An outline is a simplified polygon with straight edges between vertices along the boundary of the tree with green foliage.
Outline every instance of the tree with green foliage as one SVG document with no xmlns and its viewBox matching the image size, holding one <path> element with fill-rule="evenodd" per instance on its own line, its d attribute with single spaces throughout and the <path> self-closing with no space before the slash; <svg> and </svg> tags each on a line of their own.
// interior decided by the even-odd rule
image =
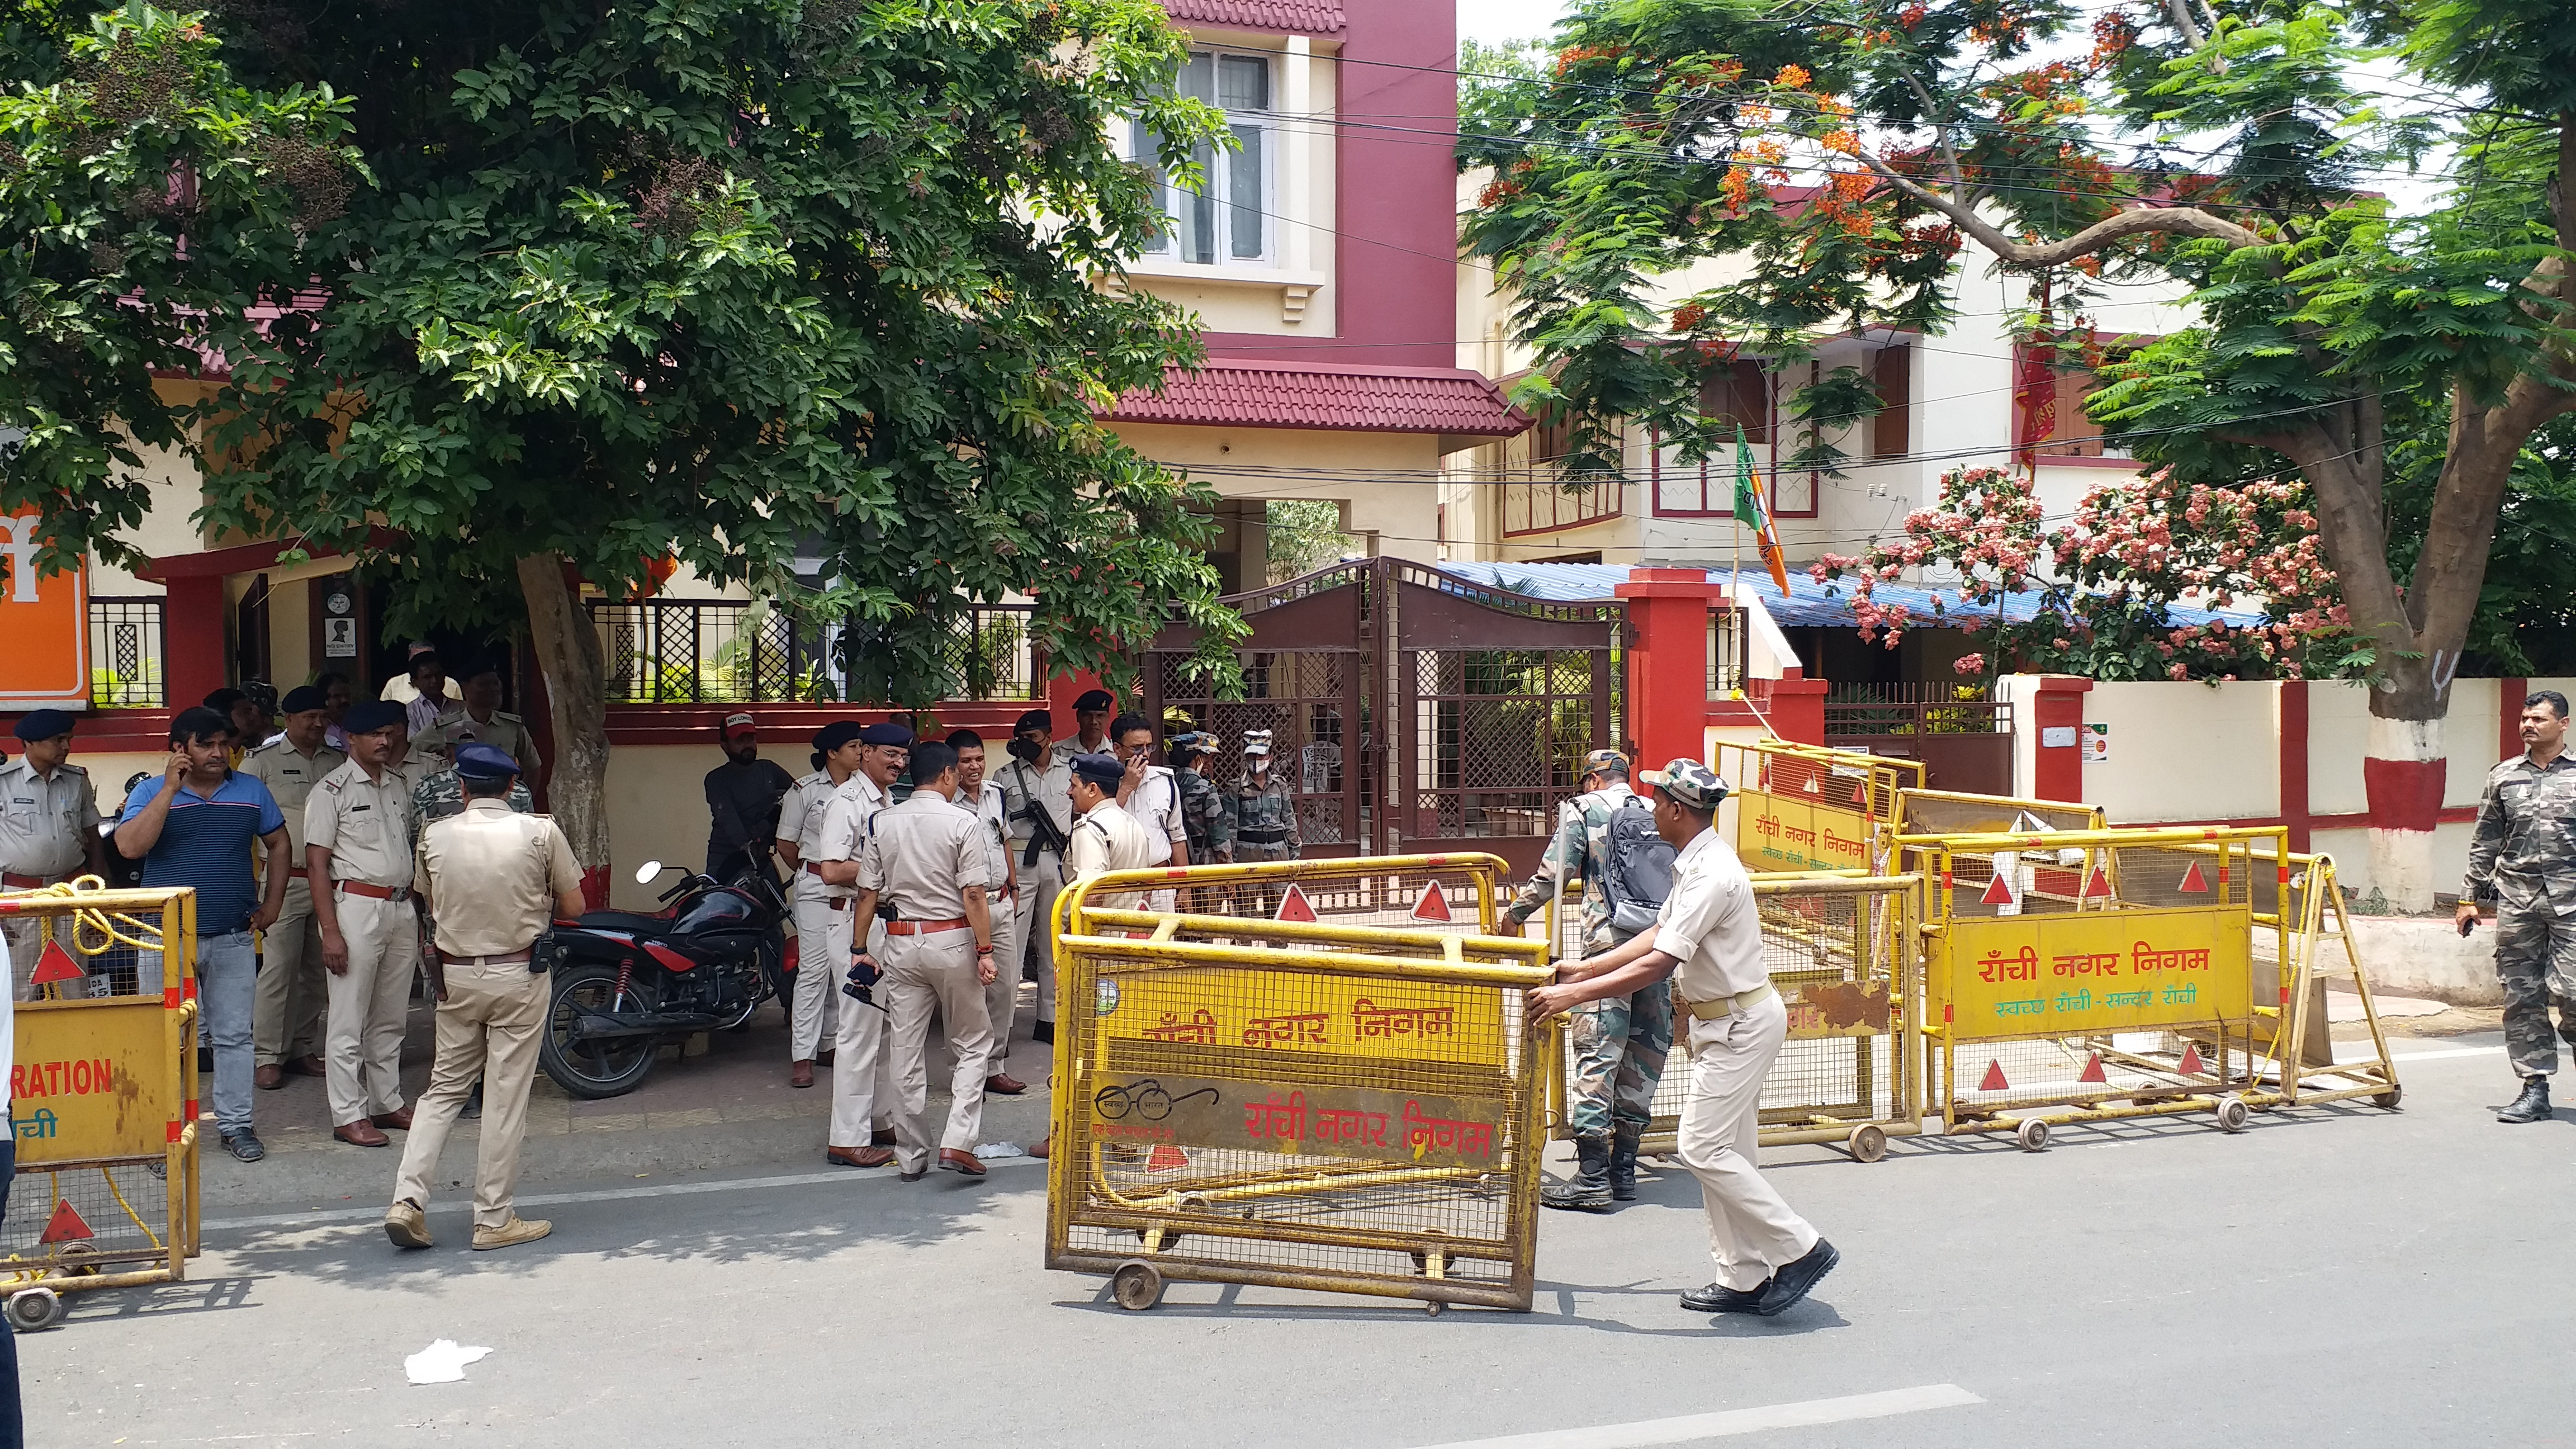
<svg viewBox="0 0 2576 1449">
<path fill-rule="evenodd" d="M 1517 332 L 1539 358 L 1522 398 L 1572 425 L 1571 468 L 1615 467 L 1614 428 L 1632 418 L 1701 455 L 1717 443 L 1697 411 L 1702 375 L 1737 351 L 1794 364 L 1826 337 L 1863 328 L 1943 329 L 1966 248 L 2031 283 L 2035 301 L 2022 341 L 2041 353 L 2091 340 L 2085 312 L 2097 279 L 2160 278 L 2189 288 L 2200 324 L 2139 348 L 2086 404 L 2114 440 L 2182 484 L 2229 488 L 2295 471 L 2312 498 L 2321 542 L 2373 682 L 2374 754 L 2418 771 L 2441 758 L 2440 723 L 2476 618 L 2498 516 L 2537 433 L 2576 402 L 2576 33 L 2560 0 L 2172 0 L 2090 13 L 2062 0 L 1582 0 L 1560 28 L 1552 72 L 1461 144 L 1462 160 L 1496 167 L 1467 236 L 1515 295 Z M 2400 406 L 2434 408 L 2420 542 L 2404 549 L 2390 537 Z M 2429 833 L 2375 831 L 2375 876 L 2399 899 L 2429 898 Z M 2451 162 L 2434 208 L 2401 211 L 2370 183 L 2448 146 Z M 1716 256 L 1737 262 L 1730 279 L 1665 307 L 1656 282 L 1684 264 Z M 2387 95 L 2366 89 L 2367 61 L 2393 56 L 2403 80 Z M 1838 459 L 1814 449 L 1788 466 L 1830 468 Z"/>
<path fill-rule="evenodd" d="M 18 8 L 7 37 L 14 93 L 0 100 L 0 422 L 28 433 L 0 501 L 44 508 L 52 568 L 92 551 L 125 562 L 146 506 L 145 449 L 184 454 L 206 473 L 205 529 L 331 544 L 400 580 L 393 629 L 470 619 L 524 621 L 549 689 L 558 744 L 552 803 L 590 866 L 605 865 L 603 661 L 574 581 L 625 597 L 663 559 L 861 625 L 852 675 L 885 680 L 891 704 L 924 705 L 952 689 L 951 626 L 971 602 L 1035 594 L 1034 639 L 1052 665 L 1122 677 L 1173 606 L 1204 630 L 1213 671 L 1240 630 L 1201 555 L 1212 498 L 1124 446 L 1095 415 L 1198 353 L 1184 313 L 1143 293 L 1102 287 L 1162 224 L 1144 173 L 1108 145 L 1112 123 L 1142 117 L 1179 171 L 1221 118 L 1171 88 L 1184 47 L 1152 0 L 923 0 L 657 0 L 617 7 L 544 0 L 384 0 L 340 8 L 235 0 L 186 16 L 138 4 Z M 800 599 L 788 567 L 818 553 L 828 591 Z"/>
</svg>

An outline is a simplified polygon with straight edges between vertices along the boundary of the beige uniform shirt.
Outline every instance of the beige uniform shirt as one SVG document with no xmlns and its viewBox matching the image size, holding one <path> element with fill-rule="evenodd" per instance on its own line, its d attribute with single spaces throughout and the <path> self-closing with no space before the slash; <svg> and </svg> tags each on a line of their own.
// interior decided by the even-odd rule
<svg viewBox="0 0 2576 1449">
<path fill-rule="evenodd" d="M 870 820 L 887 805 L 885 793 L 865 774 L 853 774 L 827 798 L 822 807 L 814 813 L 820 817 L 812 850 L 802 858 L 817 861 L 859 861 Z M 800 874 L 811 886 L 822 888 L 827 899 L 850 899 L 856 895 L 854 886 L 825 886 L 823 882 L 800 869 Z"/>
<path fill-rule="evenodd" d="M 800 863 L 791 883 L 792 890 L 815 892 L 817 898 L 833 898 L 825 884 L 801 867 L 804 862 L 816 860 L 825 813 L 824 808 L 836 788 L 827 771 L 818 769 L 799 778 L 781 798 L 779 818 L 774 833 L 776 840 L 794 846 Z"/>
<path fill-rule="evenodd" d="M 476 721 L 460 706 L 441 713 L 430 729 L 412 740 L 413 756 L 434 755 L 452 760 L 454 748 L 464 742 L 486 742 L 512 756 L 526 776 L 535 774 L 542 764 L 531 734 L 521 717 L 497 710 L 490 722 Z"/>
<path fill-rule="evenodd" d="M 436 919 L 436 945 L 447 956 L 508 956 L 525 951 L 552 922 L 557 895 L 581 890 L 581 869 L 561 830 L 547 817 L 514 813 L 502 798 L 470 799 L 463 813 L 432 822 L 422 831 L 412 884 L 428 894 Z"/>
<path fill-rule="evenodd" d="M 1150 864 L 1166 863 L 1172 858 L 1171 845 L 1185 841 L 1186 833 L 1177 780 L 1169 767 L 1149 766 L 1145 777 L 1131 794 L 1123 808 L 1138 824 L 1142 833 L 1160 852 Z"/>
<path fill-rule="evenodd" d="M 1072 776 L 1069 753 L 1064 746 L 1051 746 L 1044 767 L 1033 766 L 1016 758 L 989 775 L 988 780 L 999 785 L 1004 793 L 1010 840 L 1023 855 L 1034 828 L 1022 814 L 1034 799 L 1060 832 L 1068 833 L 1073 822 L 1069 793 Z"/>
<path fill-rule="evenodd" d="M 975 819 L 979 841 L 983 846 L 985 866 L 985 885 L 988 893 L 999 893 L 1012 882 L 1006 796 L 999 785 L 988 779 L 982 782 L 977 798 L 969 800 L 962 794 L 951 803 Z"/>
<path fill-rule="evenodd" d="M 323 745 L 310 757 L 302 754 L 280 736 L 248 752 L 241 771 L 259 780 L 267 787 L 284 815 L 291 848 L 291 869 L 301 871 L 307 838 L 305 828 L 309 798 L 321 781 L 347 762 L 346 754 Z"/>
<path fill-rule="evenodd" d="M 40 779 L 22 757 L 0 766 L 0 871 L 23 877 L 55 877 L 73 872 L 85 862 L 87 839 L 94 838 L 101 822 L 93 787 L 85 770 L 68 762 Z"/>
<path fill-rule="evenodd" d="M 976 818 L 926 790 L 875 813 L 866 830 L 860 856 L 859 887 L 879 892 L 880 903 L 893 905 L 899 921 L 937 921 L 963 919 L 965 891 L 982 889 L 986 883 L 985 857 Z"/>
<path fill-rule="evenodd" d="M 1072 878 L 1077 881 L 1114 870 L 1140 869 L 1160 864 L 1168 858 L 1168 842 L 1150 838 L 1136 820 L 1113 799 L 1105 799 L 1077 822 L 1072 832 L 1067 861 Z"/>
<path fill-rule="evenodd" d="M 321 779 L 305 804 L 304 843 L 331 850 L 331 880 L 354 880 L 391 889 L 411 885 L 413 874 L 409 853 L 413 783 L 402 771 L 387 769 L 373 782 L 355 762 L 344 762 Z"/>
<path fill-rule="evenodd" d="M 1676 856 L 1673 887 L 1658 915 L 1655 948 L 1679 959 L 1673 979 L 1687 1001 L 1704 1002 L 1744 993 L 1768 982 L 1759 926 L 1758 907 L 1749 878 L 1738 858 L 1711 829 L 1701 832 Z"/>
</svg>

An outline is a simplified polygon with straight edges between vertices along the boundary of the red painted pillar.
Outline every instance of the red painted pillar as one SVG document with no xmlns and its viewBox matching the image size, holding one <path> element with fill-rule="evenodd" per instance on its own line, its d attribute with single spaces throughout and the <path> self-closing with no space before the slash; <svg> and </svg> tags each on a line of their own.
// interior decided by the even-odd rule
<svg viewBox="0 0 2576 1449">
<path fill-rule="evenodd" d="M 1825 700 L 1829 687 L 1828 681 L 1806 679 L 1801 668 L 1791 665 L 1785 669 L 1783 677 L 1772 684 L 1769 722 L 1775 734 L 1784 741 L 1821 746 L 1825 745 Z"/>
<path fill-rule="evenodd" d="M 2034 756 L 2033 791 L 2038 799 L 2081 803 L 2083 798 L 2083 694 L 2090 690 L 2094 681 L 2080 677 L 2050 675 L 2041 677 L 2031 702 L 2032 726 L 2038 731 Z"/>
<path fill-rule="evenodd" d="M 2526 696 L 2530 693 L 2528 677 L 2504 677 L 2498 681 L 2498 761 L 2509 760 L 2526 753 L 2519 732 L 2519 720 Z"/>
<path fill-rule="evenodd" d="M 2309 742 L 2310 723 L 2308 681 L 2287 680 L 2280 683 L 2278 734 L 2278 789 L 2281 815 L 2288 832 L 2290 849 L 2298 854 L 2311 851 L 2310 812 Z"/>
<path fill-rule="evenodd" d="M 180 576 L 166 581 L 163 670 L 170 707 L 175 711 L 198 705 L 207 694 L 226 686 L 228 649 L 225 634 L 226 607 L 221 576 Z"/>
<path fill-rule="evenodd" d="M 1626 714 L 1629 734 L 1638 742 L 1638 767 L 1658 769 L 1675 758 L 1702 759 L 1705 753 L 1708 677 L 1708 622 L 1712 605 L 1723 597 L 1722 589 L 1710 582 L 1704 569 L 1632 568 L 1628 581 L 1615 587 L 1614 594 L 1625 602 L 1628 629 Z"/>
</svg>

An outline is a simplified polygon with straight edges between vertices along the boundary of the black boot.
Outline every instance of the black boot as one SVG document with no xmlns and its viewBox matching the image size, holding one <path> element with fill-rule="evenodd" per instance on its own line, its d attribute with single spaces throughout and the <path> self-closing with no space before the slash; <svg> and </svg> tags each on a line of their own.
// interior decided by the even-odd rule
<svg viewBox="0 0 2576 1449">
<path fill-rule="evenodd" d="M 1612 1211 L 1612 1192 L 1607 1174 L 1609 1147 L 1604 1139 L 1593 1137 L 1577 1139 L 1579 1174 L 1570 1182 L 1548 1183 L 1542 1187 L 1542 1206 L 1559 1209 L 1603 1213 Z"/>
<path fill-rule="evenodd" d="M 1611 1197 L 1619 1203 L 1636 1200 L 1636 1170 L 1641 1129 L 1631 1124 L 1622 1124 L 1614 1128 L 1607 1164 L 1607 1175 Z"/>
<path fill-rule="evenodd" d="M 2547 1075 L 2536 1075 L 2525 1078 L 2523 1091 L 2515 1101 L 2497 1112 L 2496 1119 L 2503 1123 L 2517 1124 L 2548 1120 L 2552 1116 Z"/>
</svg>

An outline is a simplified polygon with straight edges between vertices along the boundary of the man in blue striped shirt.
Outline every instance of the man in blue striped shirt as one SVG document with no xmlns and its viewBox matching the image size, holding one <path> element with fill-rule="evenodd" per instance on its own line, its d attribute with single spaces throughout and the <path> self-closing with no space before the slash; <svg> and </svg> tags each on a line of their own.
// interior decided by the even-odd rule
<svg viewBox="0 0 2576 1449">
<path fill-rule="evenodd" d="M 128 859 L 142 859 L 144 887 L 191 887 L 196 890 L 197 974 L 205 1031 L 214 1055 L 213 1103 L 222 1144 L 237 1158 L 248 1163 L 265 1156 L 252 1123 L 253 1036 L 256 966 L 252 933 L 277 921 L 287 886 L 289 837 L 280 808 L 262 781 L 229 768 L 234 726 L 224 715 L 202 707 L 181 711 L 170 725 L 171 757 L 163 779 L 141 783 L 129 794 L 115 833 L 116 848 Z M 143 952 L 140 959 L 140 990 L 149 996 L 162 990 L 160 952 Z M 263 884 L 254 882 L 251 866 L 253 840 L 264 849 Z"/>
</svg>

